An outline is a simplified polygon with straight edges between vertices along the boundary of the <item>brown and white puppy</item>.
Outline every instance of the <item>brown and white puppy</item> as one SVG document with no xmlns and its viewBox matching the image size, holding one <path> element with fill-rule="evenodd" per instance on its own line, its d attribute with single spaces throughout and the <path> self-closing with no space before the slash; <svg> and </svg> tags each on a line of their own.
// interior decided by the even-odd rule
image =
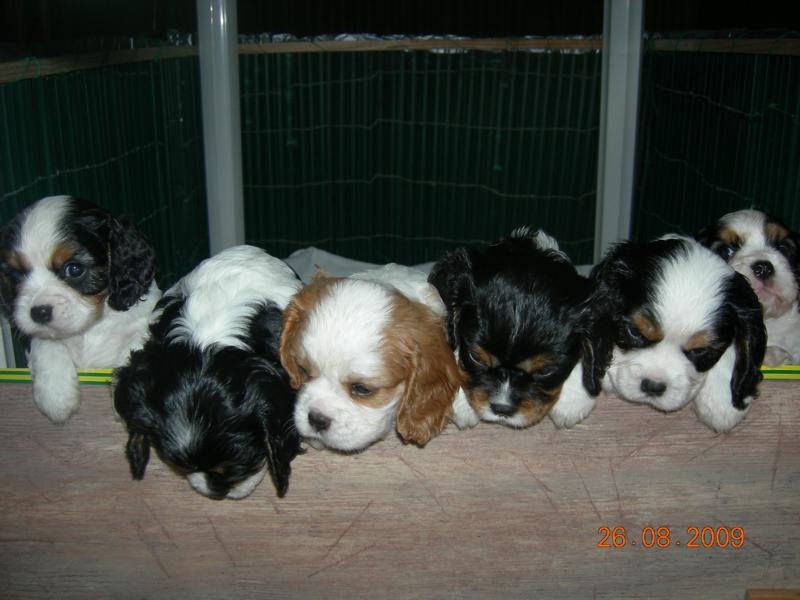
<svg viewBox="0 0 800 600">
<path fill-rule="evenodd" d="M 345 278 L 318 277 L 295 296 L 285 310 L 280 345 L 281 361 L 298 393 L 294 416 L 297 431 L 312 444 L 346 452 L 358 451 L 385 437 L 395 428 L 402 441 L 424 446 L 446 426 L 461 377 L 452 352 L 445 338 L 442 317 L 427 303 L 426 296 L 438 294 L 425 282 L 425 275 L 392 264 L 383 268 Z"/>
<path fill-rule="evenodd" d="M 768 339 L 764 362 L 770 366 L 785 363 L 800 363 L 800 311 L 798 305 L 798 290 L 800 279 L 800 234 L 792 231 L 781 221 L 758 210 L 746 209 L 725 214 L 716 224 L 704 229 L 695 236 L 699 241 L 722 257 L 738 272 L 745 276 L 758 297 L 763 309 Z"/>
</svg>

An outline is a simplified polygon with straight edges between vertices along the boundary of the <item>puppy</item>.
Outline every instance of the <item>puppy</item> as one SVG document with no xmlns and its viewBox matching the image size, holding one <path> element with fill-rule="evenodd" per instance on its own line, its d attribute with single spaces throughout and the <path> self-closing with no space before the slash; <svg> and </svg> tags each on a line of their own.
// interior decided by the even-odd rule
<svg viewBox="0 0 800 600">
<path fill-rule="evenodd" d="M 540 231 L 532 235 L 526 227 L 515 231 L 508 237 L 484 248 L 470 250 L 459 248 L 447 254 L 434 265 L 428 279 L 439 292 L 448 310 L 446 325 L 447 336 L 465 376 L 464 387 L 469 404 L 480 419 L 518 428 L 530 426 L 542 419 L 554 405 L 581 356 L 584 337 L 582 321 L 589 289 L 588 280 L 580 276 L 553 238 Z M 577 371 L 569 385 L 581 385 L 581 373 Z"/>
<path fill-rule="evenodd" d="M 798 284 L 800 280 L 800 234 L 793 232 L 778 220 L 760 211 L 747 209 L 726 214 L 715 224 L 699 232 L 696 238 L 723 258 L 738 272 L 745 276 L 756 293 L 763 308 L 765 324 L 768 338 L 765 363 L 771 365 L 786 363 L 800 363 L 800 310 L 798 306 Z"/>
<path fill-rule="evenodd" d="M 151 444 L 164 462 L 186 477 L 196 491 L 208 497 L 239 499 L 251 494 L 268 469 L 280 497 L 288 488 L 291 461 L 299 452 L 299 438 L 291 422 L 295 395 L 279 362 L 278 349 L 282 309 L 301 285 L 287 264 L 252 246 L 240 246 L 228 249 L 205 261 L 165 293 L 157 308 L 151 328 L 151 336 L 142 349 L 133 353 L 129 364 L 116 372 L 115 408 L 126 423 L 129 434 L 126 453 L 134 479 L 143 478 Z"/>
<path fill-rule="evenodd" d="M 445 427 L 460 381 L 460 375 L 445 337 L 441 315 L 428 304 L 439 302 L 437 293 L 425 282 L 425 274 L 394 265 L 345 278 L 331 278 L 320 275 L 294 297 L 285 311 L 280 347 L 280 359 L 290 376 L 292 386 L 299 390 L 294 416 L 298 432 L 313 445 L 345 452 L 356 452 L 385 437 L 395 428 L 402 441 L 424 445 Z"/>
<path fill-rule="evenodd" d="M 39 200 L 15 217 L 0 233 L 0 291 L 4 311 L 20 334 L 30 339 L 29 364 L 33 379 L 34 404 L 53 422 L 64 422 L 79 406 L 79 389 L 76 369 L 117 367 L 124 363 L 132 350 L 141 347 L 147 334 L 148 320 L 161 292 L 154 281 L 154 250 L 139 231 L 128 221 L 116 218 L 88 201 L 66 196 L 53 196 Z"/>
<path fill-rule="evenodd" d="M 759 368 L 765 351 L 766 336 L 758 300 L 745 279 L 717 256 L 692 239 L 669 236 L 649 243 L 620 242 L 592 271 L 593 290 L 589 345 L 582 362 L 585 389 L 561 397 L 557 406 L 567 423 L 577 422 L 595 402 L 592 396 L 603 390 L 635 403 L 645 403 L 663 411 L 675 411 L 691 401 L 700 420 L 717 432 L 728 431 L 744 418 L 761 377 Z"/>
</svg>

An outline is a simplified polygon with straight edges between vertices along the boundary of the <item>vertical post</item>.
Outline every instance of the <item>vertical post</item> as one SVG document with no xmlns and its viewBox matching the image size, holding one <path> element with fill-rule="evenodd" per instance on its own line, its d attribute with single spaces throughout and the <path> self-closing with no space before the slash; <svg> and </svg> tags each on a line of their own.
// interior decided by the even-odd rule
<svg viewBox="0 0 800 600">
<path fill-rule="evenodd" d="M 4 318 L 0 317 L 0 368 L 12 368 L 16 366 L 16 362 L 13 345 L 13 336 L 9 322 Z"/>
<path fill-rule="evenodd" d="M 196 0 L 197 7 L 205 164 L 210 252 L 214 254 L 225 248 L 243 243 L 245 239 L 242 175 L 238 53 L 238 34 L 236 0 Z"/>
<path fill-rule="evenodd" d="M 612 243 L 630 236 L 634 176 L 636 131 L 638 111 L 639 82 L 642 42 L 643 0 L 604 0 L 601 107 L 599 141 L 597 201 L 595 227 L 594 262 L 598 262 Z"/>
</svg>

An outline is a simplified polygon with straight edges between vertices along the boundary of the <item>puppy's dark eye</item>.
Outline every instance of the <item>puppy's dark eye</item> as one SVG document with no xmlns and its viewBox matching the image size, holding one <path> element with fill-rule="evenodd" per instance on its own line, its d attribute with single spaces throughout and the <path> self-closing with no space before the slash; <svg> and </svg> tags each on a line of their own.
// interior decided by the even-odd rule
<svg viewBox="0 0 800 600">
<path fill-rule="evenodd" d="M 623 331 L 626 338 L 629 342 L 636 344 L 642 344 L 646 343 L 646 340 L 639 330 L 632 322 L 628 321 L 623 321 Z"/>
<path fill-rule="evenodd" d="M 716 362 L 718 356 L 711 347 L 699 347 L 684 351 L 684 354 L 689 361 L 693 364 L 698 371 L 703 372 L 711 368 Z"/>
<path fill-rule="evenodd" d="M 21 282 L 24 277 L 26 273 L 17 269 L 11 267 L 7 265 L 3 265 L 3 271 L 7 277 L 13 281 L 11 282 L 17 283 Z"/>
<path fill-rule="evenodd" d="M 481 364 L 483 364 L 481 360 L 470 350 L 466 352 L 469 359 L 472 363 Z"/>
<path fill-rule="evenodd" d="M 352 394 L 358 396 L 362 397 L 366 397 L 372 395 L 373 391 L 369 388 L 363 384 L 359 383 L 353 383 L 350 388 Z"/>
<path fill-rule="evenodd" d="M 795 242 L 790 238 L 787 237 L 780 241 L 776 246 L 779 251 L 791 261 L 794 259 L 797 249 Z"/>
<path fill-rule="evenodd" d="M 734 255 L 737 250 L 739 250 L 740 246 L 736 244 L 723 244 L 716 249 L 718 255 L 727 261 Z"/>
<path fill-rule="evenodd" d="M 62 268 L 62 274 L 65 279 L 75 279 L 79 278 L 85 274 L 86 270 L 84 266 L 74 261 L 71 261 L 64 264 Z"/>
<path fill-rule="evenodd" d="M 558 370 L 558 365 L 549 365 L 535 371 L 530 374 L 537 379 L 543 379 L 548 378 L 556 374 Z"/>
<path fill-rule="evenodd" d="M 310 378 L 309 372 L 308 371 L 305 367 L 298 365 L 299 370 L 304 381 L 308 381 Z"/>
</svg>

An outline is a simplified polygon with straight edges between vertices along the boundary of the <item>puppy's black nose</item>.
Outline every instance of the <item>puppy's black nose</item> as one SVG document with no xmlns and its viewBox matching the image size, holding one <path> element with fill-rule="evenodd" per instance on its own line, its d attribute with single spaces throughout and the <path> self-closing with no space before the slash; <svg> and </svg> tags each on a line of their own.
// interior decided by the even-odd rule
<svg viewBox="0 0 800 600">
<path fill-rule="evenodd" d="M 496 415 L 501 416 L 512 416 L 517 410 L 515 406 L 509 404 L 501 403 L 490 403 L 490 408 Z"/>
<path fill-rule="evenodd" d="M 660 397 L 666 391 L 667 387 L 666 383 L 651 380 L 649 379 L 643 379 L 640 386 L 642 391 L 649 396 Z"/>
<path fill-rule="evenodd" d="M 308 417 L 308 421 L 311 426 L 314 430 L 318 432 L 322 432 L 328 429 L 331 423 L 331 419 L 320 413 L 315 411 L 310 411 Z"/>
<path fill-rule="evenodd" d="M 765 280 L 771 277 L 774 273 L 774 267 L 770 262 L 766 261 L 757 261 L 750 266 L 756 278 L 761 280 Z"/>
<path fill-rule="evenodd" d="M 50 305 L 39 305 L 31 308 L 30 313 L 31 317 L 33 321 L 39 324 L 46 324 L 52 320 L 52 313 L 53 307 Z"/>
</svg>

